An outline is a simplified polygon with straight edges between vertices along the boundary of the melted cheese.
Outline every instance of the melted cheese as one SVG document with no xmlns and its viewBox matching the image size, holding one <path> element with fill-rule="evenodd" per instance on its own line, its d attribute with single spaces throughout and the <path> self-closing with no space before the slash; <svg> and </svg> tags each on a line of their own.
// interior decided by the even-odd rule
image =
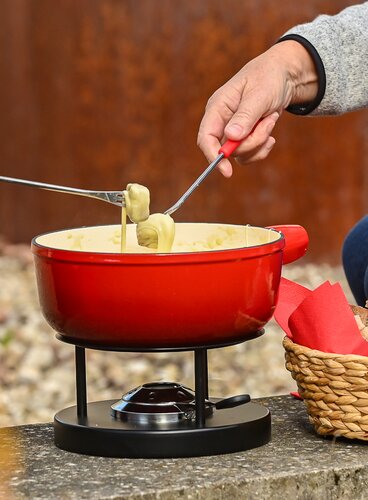
<svg viewBox="0 0 368 500">
<path fill-rule="evenodd" d="M 170 252 L 173 244 L 175 233 L 175 224 L 173 219 L 167 214 L 157 213 L 149 216 L 148 219 L 137 224 L 137 235 L 138 245 L 150 248 L 155 249 L 159 252 L 164 253 Z"/>
<path fill-rule="evenodd" d="M 121 246 L 120 250 L 122 253 L 126 251 L 126 233 L 127 215 L 132 222 L 137 223 L 148 219 L 149 215 L 150 194 L 148 189 L 146 187 L 136 183 L 129 183 L 123 193 L 125 201 L 125 206 L 122 207 L 121 220 Z"/>
<path fill-rule="evenodd" d="M 166 253 L 171 250 L 175 234 L 175 225 L 173 220 L 169 215 L 161 214 L 154 214 L 150 216 L 149 212 L 150 194 L 148 189 L 144 186 L 138 184 L 130 183 L 123 192 L 125 200 L 125 207 L 122 207 L 121 222 L 121 241 L 120 250 L 122 253 L 127 250 L 126 237 L 127 226 L 126 221 L 127 215 L 132 222 L 137 224 L 137 239 L 140 246 Z"/>
<path fill-rule="evenodd" d="M 213 251 L 256 246 L 279 240 L 280 234 L 269 229 L 248 226 L 221 224 L 191 223 L 176 223 L 175 228 L 175 236 L 171 252 L 180 253 Z M 70 230 L 59 231 L 37 237 L 37 242 L 43 245 L 61 249 L 86 252 L 119 253 L 121 242 L 121 224 L 106 226 L 84 227 Z M 136 224 L 127 224 L 126 253 L 157 253 L 157 249 L 138 245 L 137 238 Z"/>
<path fill-rule="evenodd" d="M 125 206 L 122 206 L 121 217 L 121 226 L 120 237 L 121 235 L 120 250 L 123 254 L 126 250 L 126 238 L 127 220 L 126 222 L 127 215 L 127 211 Z"/>
<path fill-rule="evenodd" d="M 126 211 L 127 215 L 132 222 L 138 223 L 147 219 L 150 214 L 149 210 L 150 200 L 150 194 L 148 188 L 139 184 L 133 183 L 127 184 L 127 189 L 122 192 L 125 198 Z"/>
</svg>

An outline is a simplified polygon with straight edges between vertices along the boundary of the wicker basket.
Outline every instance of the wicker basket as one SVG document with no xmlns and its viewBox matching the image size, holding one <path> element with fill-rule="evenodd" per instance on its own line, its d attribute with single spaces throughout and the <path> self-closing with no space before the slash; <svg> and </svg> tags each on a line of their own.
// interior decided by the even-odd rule
<svg viewBox="0 0 368 500">
<path fill-rule="evenodd" d="M 297 383 L 299 392 L 306 405 L 309 419 L 318 434 L 325 436 L 329 435 L 368 441 L 368 357 L 356 355 L 341 355 L 313 350 L 293 343 L 289 338 L 285 337 L 283 343 L 286 353 L 286 367 L 290 372 Z M 355 314 L 359 314 L 364 324 L 368 324 L 368 310 L 357 306 L 351 306 Z"/>
</svg>

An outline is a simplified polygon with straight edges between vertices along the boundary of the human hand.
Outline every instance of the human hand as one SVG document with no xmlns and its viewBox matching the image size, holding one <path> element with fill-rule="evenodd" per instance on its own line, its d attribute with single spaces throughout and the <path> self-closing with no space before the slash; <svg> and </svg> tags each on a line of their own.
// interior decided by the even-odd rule
<svg viewBox="0 0 368 500">
<path fill-rule="evenodd" d="M 212 95 L 207 104 L 205 113 L 201 122 L 198 135 L 198 145 L 202 150 L 209 162 L 215 158 L 221 145 L 226 139 L 237 140 L 245 139 L 233 154 L 238 163 L 243 164 L 266 158 L 275 144 L 275 139 L 271 135 L 274 126 L 284 109 L 290 104 L 312 101 L 318 90 L 317 74 L 312 58 L 303 46 L 296 41 L 288 40 L 275 45 L 267 51 L 248 63 L 233 77 Z M 219 165 L 219 169 L 225 177 L 230 177 L 232 173 L 232 166 L 229 160 L 223 159 Z"/>
</svg>

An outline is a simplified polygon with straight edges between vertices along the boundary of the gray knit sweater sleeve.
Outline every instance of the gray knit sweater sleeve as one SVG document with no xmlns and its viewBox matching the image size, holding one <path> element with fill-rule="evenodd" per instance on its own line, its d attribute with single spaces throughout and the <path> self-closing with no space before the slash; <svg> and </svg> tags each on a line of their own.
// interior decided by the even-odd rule
<svg viewBox="0 0 368 500">
<path fill-rule="evenodd" d="M 362 108 L 368 106 L 368 1 L 348 8 L 334 16 L 320 15 L 311 23 L 296 26 L 288 31 L 285 35 L 299 35 L 311 43 L 317 51 L 322 61 L 325 70 L 326 80 L 326 87 L 324 95 L 319 105 L 313 110 L 312 114 L 338 114 Z"/>
</svg>

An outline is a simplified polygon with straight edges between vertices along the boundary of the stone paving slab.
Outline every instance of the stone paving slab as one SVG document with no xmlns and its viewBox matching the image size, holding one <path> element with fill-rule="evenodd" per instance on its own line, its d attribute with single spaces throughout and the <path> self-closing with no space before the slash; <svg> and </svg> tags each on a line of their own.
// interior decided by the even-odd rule
<svg viewBox="0 0 368 500">
<path fill-rule="evenodd" d="M 53 445 L 53 429 L 51 424 L 30 425 L 0 429 L 0 498 L 13 499 L 88 499 L 170 500 L 177 499 L 270 499 L 274 500 L 303 499 L 313 500 L 352 499 L 367 499 L 368 477 L 368 446 L 364 443 L 340 439 L 336 440 L 326 439 L 316 435 L 308 421 L 303 402 L 294 399 L 290 396 L 279 396 L 258 400 L 272 411 L 272 441 L 265 446 L 244 452 L 226 455 L 180 459 L 121 459 L 84 456 L 63 451 Z"/>
</svg>

